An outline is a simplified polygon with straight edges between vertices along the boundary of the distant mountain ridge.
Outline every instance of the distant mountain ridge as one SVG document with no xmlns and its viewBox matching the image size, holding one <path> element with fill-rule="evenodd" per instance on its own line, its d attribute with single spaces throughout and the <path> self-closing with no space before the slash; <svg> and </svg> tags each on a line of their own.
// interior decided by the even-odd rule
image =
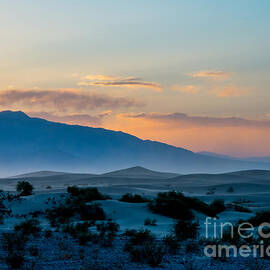
<svg viewBox="0 0 270 270">
<path fill-rule="evenodd" d="M 106 171 L 118 170 L 122 168 L 133 167 L 137 166 L 146 167 L 152 170 L 161 171 L 173 172 L 182 174 L 199 172 L 210 173 L 226 172 L 239 170 L 258 169 L 270 169 L 270 164 L 259 162 L 253 162 L 237 160 L 233 160 L 197 154 L 185 149 L 154 141 L 146 140 L 142 140 L 136 137 L 123 132 L 75 125 L 69 125 L 55 122 L 51 122 L 40 118 L 32 118 L 21 112 L 4 111 L 0 113 L 0 170 L 1 176 L 8 175 L 13 175 L 33 171 L 59 171 L 100 173 Z"/>
</svg>

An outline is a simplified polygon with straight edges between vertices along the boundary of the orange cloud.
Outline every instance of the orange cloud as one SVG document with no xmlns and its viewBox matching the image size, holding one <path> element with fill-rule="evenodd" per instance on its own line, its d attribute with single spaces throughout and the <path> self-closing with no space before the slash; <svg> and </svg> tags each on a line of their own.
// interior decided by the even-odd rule
<svg viewBox="0 0 270 270">
<path fill-rule="evenodd" d="M 190 74 L 192 77 L 197 78 L 214 79 L 219 79 L 224 80 L 230 78 L 232 74 L 228 72 L 222 71 L 201 71 L 194 73 Z"/>
<path fill-rule="evenodd" d="M 213 87 L 212 91 L 210 92 L 218 97 L 224 98 L 231 97 L 240 97 L 248 95 L 250 93 L 250 89 L 247 88 L 230 85 L 229 86 Z"/>
<path fill-rule="evenodd" d="M 102 75 L 87 75 L 82 81 L 77 84 L 80 86 L 90 86 L 111 87 L 116 87 L 137 88 L 147 88 L 158 91 L 162 91 L 162 88 L 160 84 L 154 82 L 150 82 L 144 81 L 139 78 L 133 77 L 117 77 Z"/>
<path fill-rule="evenodd" d="M 174 91 L 179 91 L 184 93 L 188 93 L 195 94 L 199 92 L 200 91 L 200 87 L 195 85 L 173 85 L 169 88 Z"/>
</svg>

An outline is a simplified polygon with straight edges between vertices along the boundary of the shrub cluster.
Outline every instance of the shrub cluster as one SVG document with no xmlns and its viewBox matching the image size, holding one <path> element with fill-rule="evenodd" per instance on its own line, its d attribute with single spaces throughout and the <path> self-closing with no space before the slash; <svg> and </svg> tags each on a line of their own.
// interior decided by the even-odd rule
<svg viewBox="0 0 270 270">
<path fill-rule="evenodd" d="M 90 187 L 86 188 L 80 188 L 76 186 L 72 186 L 67 188 L 67 192 L 71 195 L 71 198 L 77 201 L 82 202 L 91 202 L 97 200 L 105 200 L 109 198 L 109 197 L 100 193 L 97 188 Z"/>
<path fill-rule="evenodd" d="M 138 194 L 135 194 L 128 193 L 124 194 L 121 198 L 120 201 L 131 203 L 142 203 L 149 202 L 149 199 L 145 198 Z"/>
<path fill-rule="evenodd" d="M 58 206 L 51 209 L 47 209 L 46 214 L 46 215 L 50 222 L 52 226 L 57 227 L 59 227 L 61 224 L 70 222 L 71 218 L 75 218 L 76 217 L 79 219 L 86 221 L 101 220 L 105 220 L 106 216 L 104 211 L 98 204 L 94 204 L 76 203 L 73 202 L 68 204 Z"/>
<path fill-rule="evenodd" d="M 5 258 L 6 262 L 11 269 L 22 269 L 22 267 L 25 261 L 25 257 L 26 245 L 30 235 L 36 235 L 42 230 L 39 226 L 39 222 L 36 220 L 28 220 L 14 226 L 14 231 L 12 232 L 7 233 L 3 233 L 3 238 L 2 243 L 4 250 L 8 251 L 8 256 Z M 30 254 L 34 255 L 38 252 L 37 248 L 35 248 L 36 250 L 33 254 L 30 249 Z M 32 246 L 32 252 L 33 250 L 34 246 L 33 248 Z"/>
<path fill-rule="evenodd" d="M 131 257 L 132 261 L 137 262 L 144 263 L 148 264 L 153 267 L 156 267 L 161 264 L 162 261 L 165 254 L 164 246 L 156 241 L 155 236 L 148 230 L 144 230 L 142 229 L 137 231 L 135 230 L 126 230 L 125 234 L 127 238 L 127 242 L 125 246 L 125 251 L 129 252 Z"/>
<path fill-rule="evenodd" d="M 34 187 L 28 182 L 26 181 L 19 181 L 16 186 L 16 191 L 20 193 L 20 196 L 27 196 L 32 195 Z"/>
<path fill-rule="evenodd" d="M 181 192 L 170 191 L 172 192 L 168 192 L 158 193 L 157 197 L 149 203 L 149 207 L 153 212 L 176 219 L 187 220 L 192 220 L 194 217 L 192 210 L 195 210 L 204 214 L 208 216 L 212 216 L 212 217 L 216 216 L 215 210 L 207 204 L 196 198 L 188 197 L 184 196 Z"/>
</svg>

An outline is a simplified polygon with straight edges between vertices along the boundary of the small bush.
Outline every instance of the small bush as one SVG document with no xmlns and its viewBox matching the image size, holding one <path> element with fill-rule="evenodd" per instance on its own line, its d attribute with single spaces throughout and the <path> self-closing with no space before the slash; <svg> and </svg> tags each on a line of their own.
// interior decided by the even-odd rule
<svg viewBox="0 0 270 270">
<path fill-rule="evenodd" d="M 104 220 L 106 219 L 106 215 L 103 209 L 97 204 L 93 204 L 89 205 L 83 205 L 79 207 L 78 211 L 80 215 L 80 218 L 83 220 L 89 221 L 90 220 Z"/>
<path fill-rule="evenodd" d="M 13 269 L 21 269 L 21 268 L 23 265 L 25 260 L 23 255 L 14 253 L 10 254 L 6 257 L 6 263 Z"/>
<path fill-rule="evenodd" d="M 256 215 L 248 219 L 247 222 L 251 223 L 252 225 L 256 227 L 260 225 L 265 222 L 266 222 L 270 223 L 270 211 L 260 211 L 262 212 L 257 212 Z"/>
<path fill-rule="evenodd" d="M 218 199 L 214 200 L 210 205 L 211 210 L 212 209 L 215 214 L 218 214 L 226 210 L 225 204 L 224 201 L 225 200 Z"/>
<path fill-rule="evenodd" d="M 153 234 L 148 230 L 147 230 L 142 229 L 137 231 L 135 230 L 127 230 L 125 233 L 126 237 L 127 235 L 128 240 L 125 246 L 125 250 L 129 252 L 132 260 L 136 262 L 145 263 L 149 264 L 150 266 L 155 267 L 159 265 L 161 263 L 165 253 L 164 247 L 161 245 L 155 242 L 155 238 Z"/>
<path fill-rule="evenodd" d="M 53 237 L 52 236 L 52 231 L 48 229 L 44 232 L 44 236 L 47 238 Z"/>
<path fill-rule="evenodd" d="M 127 193 L 125 194 L 121 197 L 120 201 L 131 203 L 142 203 L 149 202 L 149 199 L 145 198 L 140 195 L 136 194 Z"/>
<path fill-rule="evenodd" d="M 142 245 L 133 247 L 130 251 L 131 259 L 135 262 L 146 263 L 153 267 L 156 267 L 160 265 L 162 261 L 165 254 L 162 246 L 154 242 L 150 243 L 151 242 L 147 242 Z"/>
<path fill-rule="evenodd" d="M 147 226 L 156 226 L 156 219 L 154 219 L 146 218 L 144 221 L 144 225 Z"/>
<path fill-rule="evenodd" d="M 9 233 L 3 233 L 3 238 L 2 243 L 4 250 L 6 250 L 10 253 L 14 251 L 23 251 L 25 247 L 27 240 L 26 236 L 18 232 L 11 232 Z"/>
<path fill-rule="evenodd" d="M 83 203 L 69 203 L 71 204 L 62 205 L 53 208 L 46 211 L 46 215 L 50 222 L 52 226 L 57 227 L 61 226 L 59 225 L 61 224 L 65 224 L 69 222 L 70 222 L 71 218 L 76 217 L 79 219 L 86 221 L 104 220 L 106 219 L 106 215 L 103 209 L 97 204 L 90 204 L 90 205 Z"/>
<path fill-rule="evenodd" d="M 162 240 L 168 252 L 172 254 L 176 254 L 179 249 L 179 242 L 175 235 L 171 234 L 166 236 L 162 239 Z"/>
<path fill-rule="evenodd" d="M 146 242 L 153 242 L 155 238 L 153 234 L 149 231 L 151 230 L 139 229 L 141 230 L 126 230 L 125 234 L 128 238 L 131 245 L 141 245 Z"/>
<path fill-rule="evenodd" d="M 25 181 L 19 181 L 16 186 L 17 193 L 18 192 L 19 192 L 21 196 L 27 196 L 32 195 L 33 190 L 34 188 L 29 182 Z"/>
<path fill-rule="evenodd" d="M 35 235 L 41 231 L 38 220 L 32 219 L 30 220 L 28 220 L 14 226 L 14 230 L 15 232 L 19 232 L 23 235 L 26 236 L 31 235 Z"/>
<path fill-rule="evenodd" d="M 39 252 L 38 248 L 34 246 L 31 246 L 29 249 L 29 251 L 30 255 L 35 257 L 38 256 Z"/>
<path fill-rule="evenodd" d="M 178 220 L 174 227 L 174 232 L 178 240 L 194 239 L 197 237 L 199 225 L 197 222 L 187 221 L 182 221 Z"/>
<path fill-rule="evenodd" d="M 93 187 L 85 188 L 80 188 L 76 186 L 72 186 L 67 188 L 67 192 L 77 201 L 82 202 L 91 202 L 97 200 L 104 200 L 109 198 L 109 197 L 104 195 L 99 192 L 97 188 L 91 188 Z"/>
</svg>

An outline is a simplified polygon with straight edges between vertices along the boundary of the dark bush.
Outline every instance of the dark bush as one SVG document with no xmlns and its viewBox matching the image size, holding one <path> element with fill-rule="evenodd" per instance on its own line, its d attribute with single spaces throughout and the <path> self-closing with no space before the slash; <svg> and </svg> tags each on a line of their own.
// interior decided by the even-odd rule
<svg viewBox="0 0 270 270">
<path fill-rule="evenodd" d="M 232 186 L 228 188 L 227 191 L 229 193 L 233 193 L 234 192 L 234 188 Z"/>
<path fill-rule="evenodd" d="M 156 219 L 154 219 L 146 218 L 144 221 L 144 225 L 147 226 L 156 226 Z"/>
<path fill-rule="evenodd" d="M 75 218 L 80 219 L 86 221 L 105 220 L 106 216 L 104 210 L 97 204 L 89 204 L 78 202 L 78 203 L 73 201 L 68 204 L 55 207 L 46 211 L 46 216 L 49 220 L 51 225 L 55 227 L 59 227 L 61 224 L 65 224 L 69 222 L 72 218 L 75 219 Z"/>
<path fill-rule="evenodd" d="M 270 211 L 260 211 L 262 212 L 257 212 L 256 215 L 248 219 L 247 222 L 251 223 L 252 225 L 256 227 L 262 224 L 263 223 L 267 222 L 270 223 Z"/>
<path fill-rule="evenodd" d="M 99 243 L 106 247 L 111 247 L 119 229 L 119 225 L 116 223 L 112 221 L 109 221 L 105 223 L 103 222 L 100 224 L 98 224 L 96 225 L 98 233 Z"/>
<path fill-rule="evenodd" d="M 14 253 L 9 254 L 6 258 L 6 263 L 13 269 L 21 269 L 21 268 L 23 265 L 25 260 L 23 255 Z"/>
<path fill-rule="evenodd" d="M 88 220 L 86 221 L 93 220 L 104 220 L 106 219 L 106 215 L 103 209 L 97 204 L 92 204 L 90 205 L 81 205 L 78 210 L 79 214 L 80 214 L 80 218 L 83 220 Z"/>
<path fill-rule="evenodd" d="M 169 192 L 159 193 L 155 199 L 149 203 L 149 207 L 153 212 L 158 213 L 162 215 L 177 219 L 186 220 L 192 220 L 194 217 L 192 210 L 195 210 L 204 214 L 208 216 L 216 216 L 213 210 L 210 206 L 198 199 L 184 196 L 181 192 Z"/>
<path fill-rule="evenodd" d="M 179 249 L 179 242 L 175 235 L 174 234 L 170 234 L 170 235 L 165 236 L 162 240 L 168 252 L 172 254 L 176 254 Z"/>
<path fill-rule="evenodd" d="M 81 202 L 91 202 L 97 200 L 104 200 L 109 198 L 109 197 L 104 195 L 99 192 L 97 188 L 91 188 L 93 187 L 85 188 L 80 188 L 76 186 L 72 186 L 67 188 L 67 192 L 71 195 L 74 200 Z"/>
<path fill-rule="evenodd" d="M 226 210 L 226 209 L 224 201 L 225 200 L 217 199 L 213 201 L 210 205 L 210 207 L 213 211 L 213 213 L 218 214 Z"/>
<path fill-rule="evenodd" d="M 145 263 L 149 264 L 150 266 L 155 267 L 159 265 L 161 263 L 165 253 L 164 251 L 164 247 L 160 244 L 157 243 L 153 234 L 148 230 L 147 230 L 142 229 L 137 231 L 135 230 L 126 230 L 125 234 L 127 238 L 127 242 L 125 246 L 125 251 L 129 252 L 132 260 L 136 262 Z"/>
<path fill-rule="evenodd" d="M 52 208 L 53 209 L 47 209 L 46 213 L 46 217 L 49 219 L 51 226 L 61 226 L 59 225 L 65 223 L 69 222 L 70 218 L 74 216 L 75 215 L 73 207 L 71 207 L 68 205 L 60 205 L 60 206 Z"/>
<path fill-rule="evenodd" d="M 126 230 L 125 234 L 128 239 L 129 239 L 129 243 L 132 245 L 141 245 L 146 242 L 153 242 L 155 238 L 153 234 L 152 234 L 150 230 L 142 229 L 138 230 Z"/>
<path fill-rule="evenodd" d="M 32 194 L 34 188 L 29 182 L 25 181 L 19 181 L 16 186 L 17 193 L 18 192 L 19 192 L 21 196 L 28 196 Z"/>
<path fill-rule="evenodd" d="M 41 227 L 39 225 L 39 221 L 34 219 L 30 219 L 32 220 L 28 220 L 14 226 L 14 230 L 15 232 L 19 232 L 23 235 L 26 236 L 31 235 L 35 235 L 41 231 Z"/>
<path fill-rule="evenodd" d="M 25 245 L 27 241 L 27 237 L 24 235 L 20 233 L 16 232 L 12 232 L 8 233 L 3 233 L 2 238 L 3 236 L 2 243 L 4 250 L 7 250 L 9 253 L 15 251 L 23 251 L 25 247 Z"/>
<path fill-rule="evenodd" d="M 131 259 L 135 262 L 146 263 L 153 267 L 156 267 L 160 265 L 162 261 L 165 254 L 164 249 L 161 245 L 155 242 L 149 243 L 151 242 L 147 242 L 139 246 L 135 246 L 129 251 L 131 256 Z"/>
<path fill-rule="evenodd" d="M 138 194 L 135 194 L 128 193 L 124 194 L 121 198 L 120 201 L 131 203 L 144 203 L 149 202 L 149 199 L 145 198 Z"/>
<path fill-rule="evenodd" d="M 178 220 L 174 227 L 174 232 L 178 240 L 194 239 L 197 237 L 199 225 L 197 222 L 190 221 L 186 221 Z"/>
</svg>

